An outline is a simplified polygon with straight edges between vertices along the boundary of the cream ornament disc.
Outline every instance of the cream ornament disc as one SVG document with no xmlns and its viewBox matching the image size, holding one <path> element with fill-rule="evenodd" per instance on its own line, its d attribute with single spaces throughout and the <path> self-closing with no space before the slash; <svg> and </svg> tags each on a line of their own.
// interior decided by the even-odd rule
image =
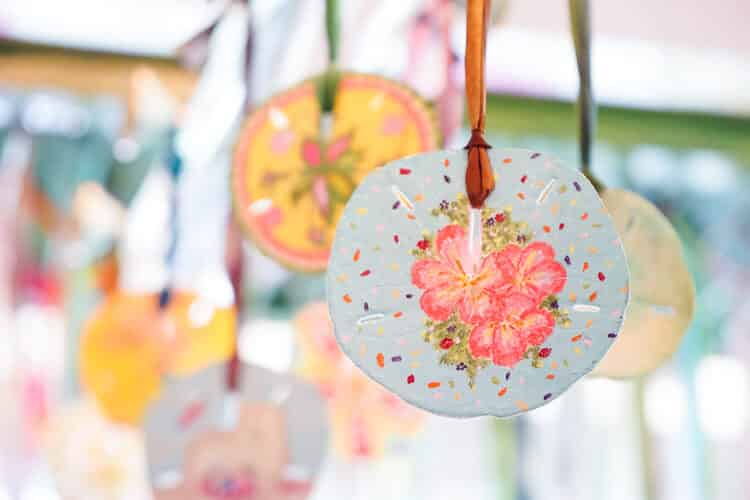
<svg viewBox="0 0 750 500">
<path fill-rule="evenodd" d="M 621 236 L 628 259 L 631 277 L 631 300 L 620 338 L 597 367 L 593 374 L 614 377 L 631 377 L 649 373 L 668 360 L 676 351 L 692 319 L 695 299 L 695 288 L 684 258 L 679 236 L 661 211 L 646 199 L 632 192 L 616 189 L 607 189 L 601 197 L 612 215 L 615 226 Z"/>
<path fill-rule="evenodd" d="M 347 200 L 360 181 L 374 168 L 394 159 L 437 148 L 439 139 L 436 121 L 428 105 L 409 89 L 389 80 L 371 75 L 343 73 L 339 82 L 334 110 L 329 120 L 322 120 L 314 81 L 308 81 L 272 98 L 248 118 L 235 151 L 232 180 L 235 215 L 261 250 L 285 266 L 307 272 L 323 271 L 329 259 L 330 248 L 337 221 Z"/>
<path fill-rule="evenodd" d="M 618 336 L 629 297 L 627 265 L 621 243 L 608 214 L 594 188 L 584 176 L 539 153 L 517 149 L 491 149 L 490 156 L 497 184 L 481 211 L 469 210 L 464 178 L 467 160 L 466 151 L 445 151 L 414 156 L 395 161 L 373 172 L 356 190 L 339 222 L 327 276 L 327 296 L 335 334 L 342 349 L 364 372 L 408 402 L 438 414 L 459 417 L 486 415 L 509 416 L 549 403 L 595 367 Z"/>
</svg>

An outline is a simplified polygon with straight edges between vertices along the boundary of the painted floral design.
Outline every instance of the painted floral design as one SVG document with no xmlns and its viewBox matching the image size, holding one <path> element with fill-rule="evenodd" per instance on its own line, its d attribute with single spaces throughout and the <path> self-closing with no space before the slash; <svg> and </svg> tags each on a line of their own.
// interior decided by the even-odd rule
<svg viewBox="0 0 750 500">
<path fill-rule="evenodd" d="M 474 258 L 469 254 L 468 230 L 468 202 L 462 195 L 454 202 L 443 201 L 432 213 L 435 217 L 447 217 L 450 223 L 438 230 L 436 236 L 426 232 L 411 253 L 417 258 L 411 268 L 412 284 L 423 291 L 419 303 L 426 316 L 424 338 L 441 354 L 441 362 L 467 374 L 471 387 L 478 372 L 490 363 L 511 368 L 523 359 L 531 359 L 533 367 L 539 366 L 539 359 L 549 355 L 549 349 L 541 347 L 554 330 L 556 324 L 569 325 L 568 312 L 560 310 L 556 294 L 563 290 L 568 276 L 564 266 L 555 259 L 555 251 L 549 244 L 533 240 L 525 223 L 513 221 L 510 213 L 482 208 L 482 253 Z"/>
<path fill-rule="evenodd" d="M 334 205 L 346 203 L 355 187 L 355 183 L 352 177 L 357 156 L 351 149 L 352 135 L 345 134 L 328 141 L 308 139 L 303 141 L 301 148 L 301 156 L 306 165 L 299 183 L 292 192 L 292 199 L 298 201 L 305 193 L 311 193 L 316 206 L 322 215 L 327 218 L 331 218 L 335 210 Z"/>
</svg>

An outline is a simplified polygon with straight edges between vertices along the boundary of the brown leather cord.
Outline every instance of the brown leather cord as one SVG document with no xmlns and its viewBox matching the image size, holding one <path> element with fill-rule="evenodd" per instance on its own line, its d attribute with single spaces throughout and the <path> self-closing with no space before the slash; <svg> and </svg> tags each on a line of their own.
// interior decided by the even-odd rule
<svg viewBox="0 0 750 500">
<path fill-rule="evenodd" d="M 473 208 L 481 208 L 495 186 L 494 178 L 487 150 L 492 147 L 484 140 L 484 133 L 486 109 L 486 96 L 485 69 L 487 34 L 490 10 L 490 0 L 468 0 L 467 8 L 465 71 L 467 106 L 469 120 L 472 130 L 472 135 L 466 147 L 468 151 L 468 157 L 466 173 L 466 186 L 468 198 Z"/>
</svg>

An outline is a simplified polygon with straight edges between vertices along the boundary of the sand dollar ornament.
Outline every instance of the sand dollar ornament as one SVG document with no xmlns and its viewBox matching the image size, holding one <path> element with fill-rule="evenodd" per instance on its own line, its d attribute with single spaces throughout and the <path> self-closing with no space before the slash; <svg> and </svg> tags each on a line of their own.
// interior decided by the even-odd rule
<svg viewBox="0 0 750 500">
<path fill-rule="evenodd" d="M 391 162 L 369 175 L 354 193 L 338 225 L 327 276 L 327 296 L 336 337 L 343 351 L 370 377 L 414 405 L 439 414 L 457 417 L 486 415 L 511 416 L 551 402 L 599 362 L 618 335 L 629 298 L 628 271 L 622 245 L 605 208 L 592 184 L 580 173 L 541 153 L 518 149 L 490 148 L 483 137 L 485 95 L 483 66 L 489 1 L 471 0 L 467 14 L 467 101 L 473 133 L 466 150 L 428 153 Z"/>
<path fill-rule="evenodd" d="M 308 272 L 323 271 L 327 264 L 336 224 L 349 197 L 361 180 L 374 168 L 396 158 L 433 149 L 437 146 L 439 134 L 436 121 L 428 105 L 409 89 L 390 80 L 371 75 L 340 72 L 335 68 L 338 35 L 335 7 L 338 2 L 328 0 L 327 5 L 330 68 L 326 73 L 273 97 L 247 118 L 235 152 L 232 181 L 235 214 L 242 226 L 261 250 L 287 267 Z"/>
<path fill-rule="evenodd" d="M 695 299 L 695 288 L 684 257 L 679 237 L 671 224 L 656 206 L 638 194 L 625 190 L 608 188 L 594 178 L 590 168 L 592 164 L 592 145 L 595 134 L 596 108 L 593 99 L 590 62 L 590 20 L 587 0 L 570 0 L 570 9 L 580 80 L 579 104 L 580 122 L 580 153 L 583 172 L 598 189 L 624 245 L 631 277 L 630 285 L 631 299 L 620 337 L 595 370 L 596 375 L 615 377 L 629 377 L 647 374 L 666 362 L 677 349 L 692 319 Z"/>
</svg>

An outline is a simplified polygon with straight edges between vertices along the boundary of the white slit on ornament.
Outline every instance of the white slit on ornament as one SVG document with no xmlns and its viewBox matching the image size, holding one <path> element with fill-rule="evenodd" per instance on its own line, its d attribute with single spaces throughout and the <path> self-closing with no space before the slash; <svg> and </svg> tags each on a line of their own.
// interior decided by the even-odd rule
<svg viewBox="0 0 750 500">
<path fill-rule="evenodd" d="M 385 315 L 381 313 L 374 313 L 359 318 L 357 321 L 357 326 L 364 326 L 364 325 L 376 323 L 383 320 L 385 317 Z"/>
<path fill-rule="evenodd" d="M 253 215 L 259 215 L 263 214 L 272 208 L 274 202 L 269 198 L 264 198 L 256 201 L 252 203 L 248 206 L 248 211 Z"/>
<path fill-rule="evenodd" d="M 391 189 L 393 194 L 400 203 L 406 208 L 410 211 L 413 211 L 414 207 L 413 203 L 411 201 L 396 185 L 392 185 Z"/>
<path fill-rule="evenodd" d="M 655 313 L 667 316 L 674 316 L 676 313 L 675 308 L 671 306 L 659 305 L 653 305 L 649 308 Z"/>
<path fill-rule="evenodd" d="M 582 304 L 576 304 L 573 306 L 573 310 L 577 312 L 583 312 L 596 313 L 600 312 L 600 307 L 594 305 Z"/>
<path fill-rule="evenodd" d="M 553 177 L 542 190 L 539 195 L 536 201 L 537 205 L 543 204 L 546 200 L 553 187 L 553 186 L 556 181 Z"/>
<path fill-rule="evenodd" d="M 481 209 L 471 208 L 469 211 L 469 254 L 471 261 L 471 271 L 473 275 L 479 268 L 479 263 L 481 258 L 482 248 L 482 226 Z"/>
</svg>

